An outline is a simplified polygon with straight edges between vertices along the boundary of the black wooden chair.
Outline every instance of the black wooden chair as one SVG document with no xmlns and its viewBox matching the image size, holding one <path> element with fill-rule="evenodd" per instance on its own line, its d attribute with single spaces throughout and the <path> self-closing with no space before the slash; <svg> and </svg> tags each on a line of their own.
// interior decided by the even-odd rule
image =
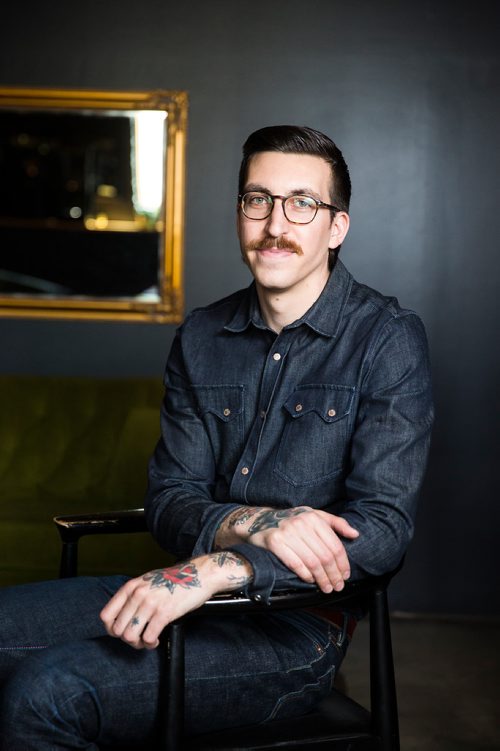
<svg viewBox="0 0 500 751">
<path fill-rule="evenodd" d="M 306 590 L 274 594 L 269 604 L 233 595 L 221 595 L 213 598 L 200 608 L 168 626 L 163 633 L 165 668 L 161 696 L 165 702 L 164 723 L 160 730 L 158 748 L 164 751 L 267 751 L 271 749 L 290 749 L 305 751 L 317 749 L 399 751 L 399 737 L 397 705 L 387 593 L 387 588 L 395 572 L 347 584 L 342 592 L 327 595 L 317 590 Z M 183 624 L 188 617 L 202 620 L 206 614 L 215 612 L 231 617 L 242 612 L 269 611 L 277 609 L 292 609 L 329 604 L 340 604 L 364 597 L 369 613 L 370 631 L 370 709 L 365 708 L 335 688 L 331 693 L 313 712 L 291 719 L 272 721 L 263 725 L 231 729 L 187 738 L 183 736 L 184 653 Z M 90 515 L 59 516 L 54 519 L 62 540 L 61 577 L 77 575 L 78 543 L 81 537 L 87 535 L 147 531 L 143 510 L 136 510 Z"/>
</svg>

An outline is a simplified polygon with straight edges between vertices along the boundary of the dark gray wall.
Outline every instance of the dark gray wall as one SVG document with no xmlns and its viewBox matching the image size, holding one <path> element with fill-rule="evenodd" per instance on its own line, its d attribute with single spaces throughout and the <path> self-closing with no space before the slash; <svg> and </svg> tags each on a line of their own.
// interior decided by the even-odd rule
<svg viewBox="0 0 500 751">
<path fill-rule="evenodd" d="M 0 20 L 0 84 L 9 85 L 133 90 L 162 87 L 188 90 L 190 97 L 186 255 L 186 308 L 208 302 L 249 282 L 234 236 L 234 204 L 241 143 L 250 131 L 262 125 L 291 122 L 310 125 L 329 133 L 343 149 L 353 176 L 352 230 L 342 252 L 344 261 L 359 279 L 399 298 L 402 304 L 420 311 L 428 330 L 434 367 L 437 417 L 430 467 L 421 505 L 417 534 L 403 571 L 393 588 L 393 606 L 409 610 L 472 613 L 498 612 L 497 580 L 500 567 L 496 531 L 499 525 L 494 414 L 497 399 L 498 349 L 496 329 L 498 260 L 498 145 L 499 3 L 484 0 L 431 2 L 296 0 L 252 4 L 235 0 L 175 2 L 152 0 L 92 0 L 26 4 L 10 1 Z M 48 322 L 0 319 L 1 373 L 161 375 L 173 328 L 168 326 L 100 323 Z M 220 194 L 220 208 L 214 209 L 213 192 Z"/>
</svg>

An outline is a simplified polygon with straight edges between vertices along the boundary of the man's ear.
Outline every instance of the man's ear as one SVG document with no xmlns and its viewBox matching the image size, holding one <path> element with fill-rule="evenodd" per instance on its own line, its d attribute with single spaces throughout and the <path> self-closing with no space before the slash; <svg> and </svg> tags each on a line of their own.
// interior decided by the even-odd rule
<svg viewBox="0 0 500 751">
<path fill-rule="evenodd" d="M 236 217 L 235 215 L 236 223 L 236 232 L 239 239 L 240 236 L 240 215 L 241 213 L 238 205 L 236 208 Z"/>
<path fill-rule="evenodd" d="M 334 217 L 331 226 L 329 248 L 334 249 L 342 244 L 348 232 L 350 223 L 349 215 L 345 212 L 339 210 Z"/>
</svg>

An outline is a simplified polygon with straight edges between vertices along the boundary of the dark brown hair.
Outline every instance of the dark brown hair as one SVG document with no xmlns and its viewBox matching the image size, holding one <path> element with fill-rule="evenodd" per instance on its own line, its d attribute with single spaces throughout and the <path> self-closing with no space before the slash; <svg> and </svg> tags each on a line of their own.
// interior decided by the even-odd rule
<svg viewBox="0 0 500 751">
<path fill-rule="evenodd" d="M 306 154 L 320 157 L 330 165 L 332 177 L 330 192 L 331 203 L 343 211 L 348 212 L 351 194 L 351 183 L 348 168 L 341 151 L 332 140 L 322 133 L 308 127 L 282 125 L 262 128 L 252 133 L 248 138 L 243 146 L 243 158 L 240 166 L 238 192 L 242 194 L 246 179 L 249 161 L 254 154 L 267 151 L 294 154 Z"/>
</svg>

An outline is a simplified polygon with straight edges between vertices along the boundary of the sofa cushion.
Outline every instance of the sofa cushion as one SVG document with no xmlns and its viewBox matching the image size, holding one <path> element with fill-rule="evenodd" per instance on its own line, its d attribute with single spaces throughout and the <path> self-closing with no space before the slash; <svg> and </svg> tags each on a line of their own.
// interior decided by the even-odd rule
<svg viewBox="0 0 500 751">
<path fill-rule="evenodd" d="M 147 479 L 147 463 L 159 435 L 159 410 L 163 391 L 161 379 L 101 379 L 61 377 L 0 376 L 0 581 L 18 581 L 57 575 L 60 544 L 51 520 L 56 514 L 80 513 L 142 506 Z M 82 572 L 102 573 L 121 572 L 129 565 L 141 569 L 141 563 L 149 567 L 153 560 L 159 565 L 159 548 L 146 536 L 126 536 L 122 540 L 108 538 L 82 542 Z M 112 561 L 115 554 L 124 560 Z"/>
</svg>

